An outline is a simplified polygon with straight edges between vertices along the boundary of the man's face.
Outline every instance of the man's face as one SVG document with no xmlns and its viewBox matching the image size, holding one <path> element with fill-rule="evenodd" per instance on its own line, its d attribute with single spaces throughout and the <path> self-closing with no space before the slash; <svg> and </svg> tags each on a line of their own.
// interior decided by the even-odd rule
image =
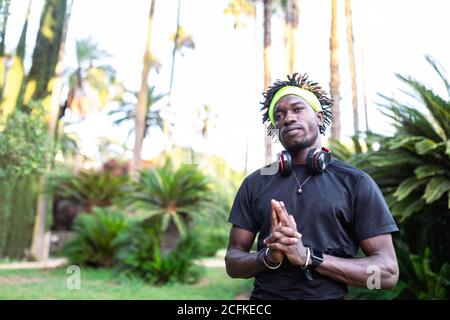
<svg viewBox="0 0 450 320">
<path fill-rule="evenodd" d="M 293 152 L 303 149 L 312 145 L 318 137 L 319 133 L 319 125 L 323 125 L 323 112 L 315 112 L 311 106 L 303 99 L 295 95 L 287 95 L 279 100 L 274 110 L 275 128 L 279 130 L 279 135 L 281 143 L 288 151 Z"/>
</svg>

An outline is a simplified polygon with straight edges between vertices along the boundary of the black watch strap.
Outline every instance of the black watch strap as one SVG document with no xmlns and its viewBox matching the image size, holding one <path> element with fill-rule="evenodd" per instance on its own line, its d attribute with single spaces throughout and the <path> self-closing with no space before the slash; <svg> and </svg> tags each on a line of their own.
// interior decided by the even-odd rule
<svg viewBox="0 0 450 320">
<path fill-rule="evenodd" d="M 312 270 L 316 269 L 323 261 L 323 254 L 320 250 L 313 248 L 310 247 L 310 251 L 311 259 L 312 262 L 310 266 L 309 264 L 309 269 Z"/>
</svg>

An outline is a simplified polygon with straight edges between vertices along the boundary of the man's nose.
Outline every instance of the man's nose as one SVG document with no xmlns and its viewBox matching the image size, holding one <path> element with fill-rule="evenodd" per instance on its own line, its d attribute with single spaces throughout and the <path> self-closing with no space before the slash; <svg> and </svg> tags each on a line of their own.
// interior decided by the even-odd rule
<svg viewBox="0 0 450 320">
<path fill-rule="evenodd" d="M 292 111 L 288 110 L 286 114 L 284 120 L 284 126 L 286 126 L 296 122 L 297 121 Z"/>
</svg>

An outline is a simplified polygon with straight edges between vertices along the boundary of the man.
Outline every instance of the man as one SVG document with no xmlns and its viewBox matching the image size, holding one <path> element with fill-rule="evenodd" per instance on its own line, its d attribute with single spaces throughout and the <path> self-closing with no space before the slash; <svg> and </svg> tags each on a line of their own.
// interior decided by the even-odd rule
<svg viewBox="0 0 450 320">
<path fill-rule="evenodd" d="M 275 174 L 266 174 L 270 168 L 266 167 L 251 174 L 243 182 L 236 196 L 230 213 L 229 222 L 233 224 L 230 234 L 229 246 L 225 257 L 227 273 L 234 278 L 255 278 L 251 299 L 343 299 L 347 291 L 347 285 L 391 290 L 396 285 L 398 278 L 398 265 L 390 233 L 398 230 L 379 188 L 367 174 L 344 162 L 332 159 L 321 173 L 312 172 L 310 164 L 306 160 L 318 153 L 323 153 L 319 132 L 323 134 L 330 123 L 332 102 L 318 84 L 310 81 L 306 75 L 295 74 L 286 81 L 278 81 L 264 93 L 263 112 L 263 122 L 270 121 L 269 129 L 277 129 L 280 141 L 291 157 L 292 173 L 284 177 L 279 171 Z M 257 253 L 249 253 L 258 232 Z M 366 257 L 355 258 L 360 247 Z"/>
</svg>

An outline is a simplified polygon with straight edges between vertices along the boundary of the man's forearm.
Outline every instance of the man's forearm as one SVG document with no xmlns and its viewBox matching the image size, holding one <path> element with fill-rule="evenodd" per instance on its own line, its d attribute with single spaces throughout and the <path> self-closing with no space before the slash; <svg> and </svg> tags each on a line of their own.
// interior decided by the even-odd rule
<svg viewBox="0 0 450 320">
<path fill-rule="evenodd" d="M 263 250 L 255 253 L 244 252 L 237 249 L 230 249 L 227 253 L 225 259 L 226 266 L 226 270 L 230 277 L 235 278 L 249 278 L 253 277 L 257 274 L 262 271 L 266 268 L 262 262 L 262 258 Z"/>
<path fill-rule="evenodd" d="M 395 261 L 387 261 L 380 256 L 376 255 L 364 258 L 356 259 L 348 259 L 336 257 L 328 255 L 324 255 L 324 260 L 320 266 L 315 270 L 324 275 L 352 286 L 359 287 L 368 287 L 368 280 L 379 275 L 380 285 L 380 289 L 390 289 L 396 286 L 398 278 L 398 267 Z"/>
</svg>

